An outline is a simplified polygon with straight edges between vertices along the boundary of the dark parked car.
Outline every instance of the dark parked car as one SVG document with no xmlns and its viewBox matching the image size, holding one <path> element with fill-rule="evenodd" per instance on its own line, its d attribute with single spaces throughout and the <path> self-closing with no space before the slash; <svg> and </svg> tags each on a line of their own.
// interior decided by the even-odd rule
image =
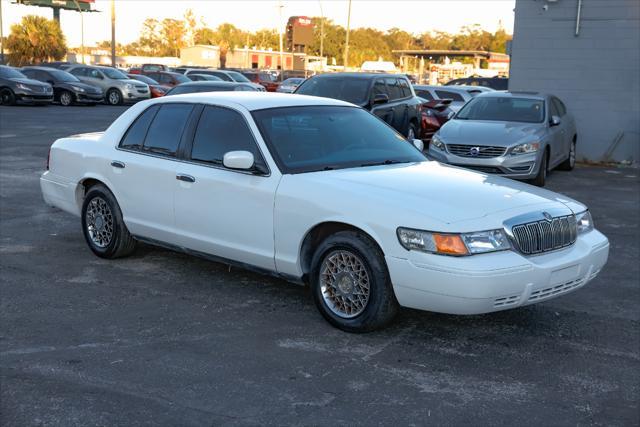
<svg viewBox="0 0 640 427">
<path fill-rule="evenodd" d="M 137 80 L 141 82 L 145 83 L 149 86 L 152 99 L 153 98 L 160 97 L 165 95 L 171 88 L 171 86 L 161 85 L 156 81 L 149 77 L 141 74 L 126 74 L 130 79 Z"/>
<path fill-rule="evenodd" d="M 50 104 L 53 100 L 53 90 L 51 85 L 37 80 L 30 79 L 19 71 L 11 67 L 0 65 L 0 105 L 13 105 L 17 102 L 22 102 L 34 104 Z"/>
<path fill-rule="evenodd" d="M 154 80 L 160 84 L 160 85 L 172 87 L 176 86 L 182 83 L 190 82 L 191 80 L 184 75 L 179 73 L 166 71 L 144 72 L 143 70 L 142 74 Z"/>
<path fill-rule="evenodd" d="M 487 87 L 491 88 L 495 90 L 508 90 L 508 78 L 504 77 L 497 76 L 488 78 L 486 77 L 471 77 L 455 79 L 450 81 L 445 84 L 447 86 L 452 85 L 481 86 Z"/>
<path fill-rule="evenodd" d="M 192 73 L 194 74 L 188 74 L 187 76 L 190 80 L 195 81 L 225 81 L 220 78 L 216 76 L 212 75 L 202 74 L 198 74 Z"/>
<path fill-rule="evenodd" d="M 278 89 L 279 85 L 278 81 L 276 76 L 269 72 L 263 71 L 242 71 L 243 75 L 252 82 L 264 86 L 266 90 L 270 92 L 274 92 Z"/>
<path fill-rule="evenodd" d="M 58 102 L 64 106 L 68 106 L 77 103 L 92 105 L 103 102 L 104 96 L 102 89 L 98 87 L 81 82 L 77 77 L 65 71 L 59 69 L 37 66 L 39 67 L 25 67 L 21 70 L 23 74 L 32 79 L 47 83 L 53 86 L 54 96 L 54 102 Z"/>
<path fill-rule="evenodd" d="M 422 117 L 420 112 L 422 102 L 415 94 L 406 75 L 370 73 L 333 73 L 313 76 L 301 84 L 294 93 L 338 99 L 352 103 L 368 110 L 386 122 L 410 140 L 419 137 Z"/>
<path fill-rule="evenodd" d="M 221 81 L 201 81 L 197 82 L 184 83 L 171 89 L 166 95 L 175 95 L 193 93 L 228 91 L 258 91 L 254 86 L 248 83 L 227 82 Z"/>
</svg>

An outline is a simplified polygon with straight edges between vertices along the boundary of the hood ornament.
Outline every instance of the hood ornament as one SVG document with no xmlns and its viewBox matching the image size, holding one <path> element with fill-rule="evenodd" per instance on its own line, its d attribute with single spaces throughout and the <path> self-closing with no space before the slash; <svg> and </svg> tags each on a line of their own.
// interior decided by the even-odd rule
<svg viewBox="0 0 640 427">
<path fill-rule="evenodd" d="M 553 219 L 552 215 L 545 211 L 543 212 L 542 213 L 542 214 L 545 218 L 546 220 L 551 221 Z"/>
</svg>

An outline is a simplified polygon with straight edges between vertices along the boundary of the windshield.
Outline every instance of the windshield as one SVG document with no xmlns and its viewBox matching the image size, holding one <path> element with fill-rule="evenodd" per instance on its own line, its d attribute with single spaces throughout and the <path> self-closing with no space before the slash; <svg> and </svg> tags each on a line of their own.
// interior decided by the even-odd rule
<svg viewBox="0 0 640 427">
<path fill-rule="evenodd" d="M 78 78 L 71 74 L 67 72 L 59 70 L 48 70 L 49 74 L 53 76 L 56 81 L 65 82 L 77 82 L 81 81 Z"/>
<path fill-rule="evenodd" d="M 159 85 L 159 83 L 153 79 L 149 77 L 143 75 L 137 74 L 129 74 L 128 77 L 145 83 L 151 85 Z"/>
<path fill-rule="evenodd" d="M 460 110 L 454 119 L 473 120 L 503 121 L 514 122 L 541 123 L 544 119 L 544 101 L 537 99 L 506 97 L 486 97 L 477 97 L 470 101 Z"/>
<path fill-rule="evenodd" d="M 285 173 L 298 173 L 345 168 L 361 167 L 374 165 L 426 161 L 424 155 L 388 125 L 373 115 L 359 108 L 331 106 L 297 106 L 253 111 L 253 116 L 261 132 L 280 168 Z"/>
<path fill-rule="evenodd" d="M 251 81 L 244 76 L 244 75 L 238 72 L 234 71 L 227 71 L 227 73 L 231 76 L 234 81 L 239 82 L 249 82 Z"/>
<path fill-rule="evenodd" d="M 25 79 L 27 78 L 25 75 L 18 71 L 12 68 L 8 67 L 0 67 L 0 77 L 11 79 L 12 78 L 21 78 Z"/>
<path fill-rule="evenodd" d="M 124 74 L 118 70 L 111 68 L 101 68 L 101 70 L 107 77 L 111 79 L 126 80 L 129 78 Z"/>
<path fill-rule="evenodd" d="M 182 83 L 191 82 L 192 80 L 182 74 L 174 73 L 173 75 L 176 81 L 180 83 Z"/>
<path fill-rule="evenodd" d="M 368 102 L 368 92 L 370 80 L 356 77 L 333 77 L 321 78 L 316 77 L 308 80 L 299 86 L 295 93 L 300 94 L 324 97 L 342 100 L 351 103 L 362 106 Z"/>
</svg>

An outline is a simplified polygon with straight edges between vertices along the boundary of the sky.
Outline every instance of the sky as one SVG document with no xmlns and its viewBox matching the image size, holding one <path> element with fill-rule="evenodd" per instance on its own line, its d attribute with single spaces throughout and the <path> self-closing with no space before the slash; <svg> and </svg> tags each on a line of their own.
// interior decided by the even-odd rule
<svg viewBox="0 0 640 427">
<path fill-rule="evenodd" d="M 212 28 L 227 21 L 244 30 L 254 31 L 263 28 L 277 28 L 280 21 L 283 29 L 289 16 L 321 16 L 321 8 L 326 18 L 346 27 L 348 7 L 348 0 L 264 0 L 260 1 L 238 0 L 116 0 L 116 33 L 118 43 L 129 43 L 137 39 L 143 21 L 149 16 L 160 20 L 167 18 L 181 18 L 186 10 L 192 8 L 197 18 L 201 17 L 208 26 Z M 351 11 L 351 28 L 372 27 L 383 31 L 395 27 L 414 33 L 436 30 L 456 32 L 464 25 L 479 24 L 488 31 L 494 32 L 501 24 L 510 34 L 513 29 L 515 0 L 353 0 Z M 84 14 L 84 29 L 85 45 L 90 46 L 100 41 L 111 39 L 110 24 L 110 0 L 95 0 L 94 8 L 102 12 Z M 20 21 L 23 16 L 33 14 L 52 18 L 52 9 L 13 4 L 10 0 L 0 0 L 2 4 L 2 20 L 5 36 L 9 34 L 11 25 Z M 81 45 L 81 22 L 78 12 L 61 11 L 61 25 L 69 46 L 73 47 Z M 279 4 L 282 4 L 282 20 L 279 19 Z"/>
</svg>

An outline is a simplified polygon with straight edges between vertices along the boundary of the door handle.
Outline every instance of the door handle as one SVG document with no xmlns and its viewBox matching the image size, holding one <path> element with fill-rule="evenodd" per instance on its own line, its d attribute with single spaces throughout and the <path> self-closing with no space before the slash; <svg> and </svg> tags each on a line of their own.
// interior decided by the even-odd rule
<svg viewBox="0 0 640 427">
<path fill-rule="evenodd" d="M 114 160 L 114 161 L 111 162 L 111 166 L 114 167 L 123 169 L 124 167 L 125 169 L 125 164 L 123 162 Z"/>
<path fill-rule="evenodd" d="M 176 174 L 176 179 L 182 181 L 190 183 L 194 183 L 196 181 L 194 177 L 189 175 L 183 174 L 178 174 L 177 176 Z"/>
</svg>

